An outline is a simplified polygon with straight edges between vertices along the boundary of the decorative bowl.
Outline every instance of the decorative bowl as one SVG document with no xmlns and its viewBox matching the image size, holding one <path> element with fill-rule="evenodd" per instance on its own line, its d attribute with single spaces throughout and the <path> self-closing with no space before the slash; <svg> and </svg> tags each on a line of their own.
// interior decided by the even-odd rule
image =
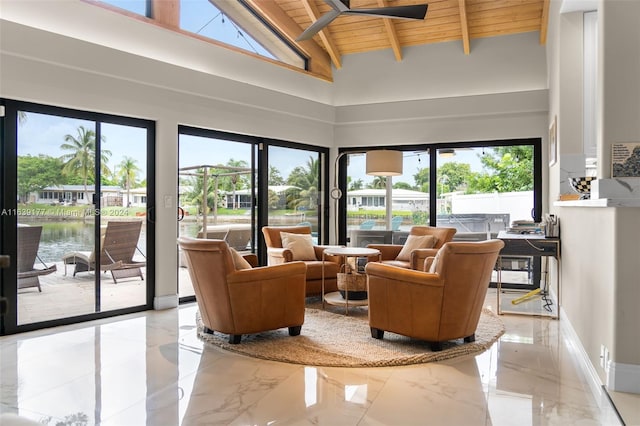
<svg viewBox="0 0 640 426">
<path fill-rule="evenodd" d="M 591 190 L 591 182 L 597 178 L 590 176 L 588 177 L 573 177 L 569 178 L 570 180 L 570 184 L 574 191 L 580 194 L 582 199 L 589 199 Z"/>
</svg>

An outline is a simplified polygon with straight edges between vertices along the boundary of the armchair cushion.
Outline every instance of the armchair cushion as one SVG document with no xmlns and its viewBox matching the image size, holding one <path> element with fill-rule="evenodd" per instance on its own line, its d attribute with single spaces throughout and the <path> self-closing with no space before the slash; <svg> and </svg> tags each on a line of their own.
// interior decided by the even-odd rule
<svg viewBox="0 0 640 426">
<path fill-rule="evenodd" d="M 311 234 L 301 234 L 281 232 L 282 246 L 292 252 L 293 260 L 302 260 L 300 261 L 317 260 L 314 248 L 312 236 Z"/>
<path fill-rule="evenodd" d="M 432 235 L 409 235 L 400 252 L 397 256 L 395 260 L 404 261 L 410 261 L 412 252 L 417 249 L 430 248 L 434 247 L 437 241 L 436 237 Z"/>
<path fill-rule="evenodd" d="M 231 252 L 234 265 L 236 270 L 252 269 L 252 266 L 238 251 L 231 247 L 229 247 L 229 251 Z"/>
</svg>

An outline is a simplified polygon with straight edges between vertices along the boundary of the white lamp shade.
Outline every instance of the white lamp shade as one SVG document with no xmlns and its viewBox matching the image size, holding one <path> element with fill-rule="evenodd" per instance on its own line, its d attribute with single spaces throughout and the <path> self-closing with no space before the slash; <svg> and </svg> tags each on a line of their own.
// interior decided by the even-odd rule
<svg viewBox="0 0 640 426">
<path fill-rule="evenodd" d="M 383 176 L 397 176 L 403 174 L 403 157 L 401 151 L 381 150 L 375 150 L 366 152 L 366 175 Z"/>
</svg>

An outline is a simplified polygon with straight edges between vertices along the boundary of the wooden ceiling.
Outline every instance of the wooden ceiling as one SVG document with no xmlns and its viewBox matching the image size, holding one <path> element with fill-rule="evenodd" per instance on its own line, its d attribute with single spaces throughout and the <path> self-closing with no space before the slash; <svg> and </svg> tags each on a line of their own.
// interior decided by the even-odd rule
<svg viewBox="0 0 640 426">
<path fill-rule="evenodd" d="M 245 2 L 290 41 L 297 44 L 312 61 L 321 53 L 328 56 L 336 69 L 342 66 L 342 55 L 384 49 L 391 49 L 397 61 L 402 60 L 403 47 L 425 44 L 459 40 L 461 44 L 461 54 L 473 54 L 473 39 L 527 32 L 540 31 L 540 44 L 545 44 L 548 18 L 549 0 L 351 0 L 351 8 L 397 6 L 401 5 L 429 3 L 426 20 L 413 21 L 398 19 L 385 19 L 372 17 L 340 16 L 311 40 L 303 42 L 295 42 L 295 38 L 315 20 L 331 8 L 323 0 L 245 0 Z"/>
</svg>

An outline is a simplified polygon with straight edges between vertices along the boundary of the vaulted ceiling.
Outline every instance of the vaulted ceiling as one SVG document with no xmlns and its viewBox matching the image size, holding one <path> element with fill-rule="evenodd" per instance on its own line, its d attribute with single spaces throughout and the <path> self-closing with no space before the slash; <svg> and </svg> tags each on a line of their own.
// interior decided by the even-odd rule
<svg viewBox="0 0 640 426">
<path fill-rule="evenodd" d="M 429 3 L 426 20 L 385 19 L 372 17 L 342 16 L 336 19 L 310 41 L 295 42 L 300 33 L 331 8 L 322 0 L 244 0 L 244 2 L 287 39 L 296 44 L 313 60 L 319 55 L 329 55 L 331 61 L 336 68 L 342 67 L 342 55 L 384 49 L 390 49 L 398 61 L 402 60 L 404 47 L 424 44 L 459 40 L 461 44 L 461 54 L 473 54 L 473 39 L 536 31 L 540 31 L 540 43 L 545 44 L 550 0 L 351 0 L 350 8 L 367 8 Z"/>
</svg>

